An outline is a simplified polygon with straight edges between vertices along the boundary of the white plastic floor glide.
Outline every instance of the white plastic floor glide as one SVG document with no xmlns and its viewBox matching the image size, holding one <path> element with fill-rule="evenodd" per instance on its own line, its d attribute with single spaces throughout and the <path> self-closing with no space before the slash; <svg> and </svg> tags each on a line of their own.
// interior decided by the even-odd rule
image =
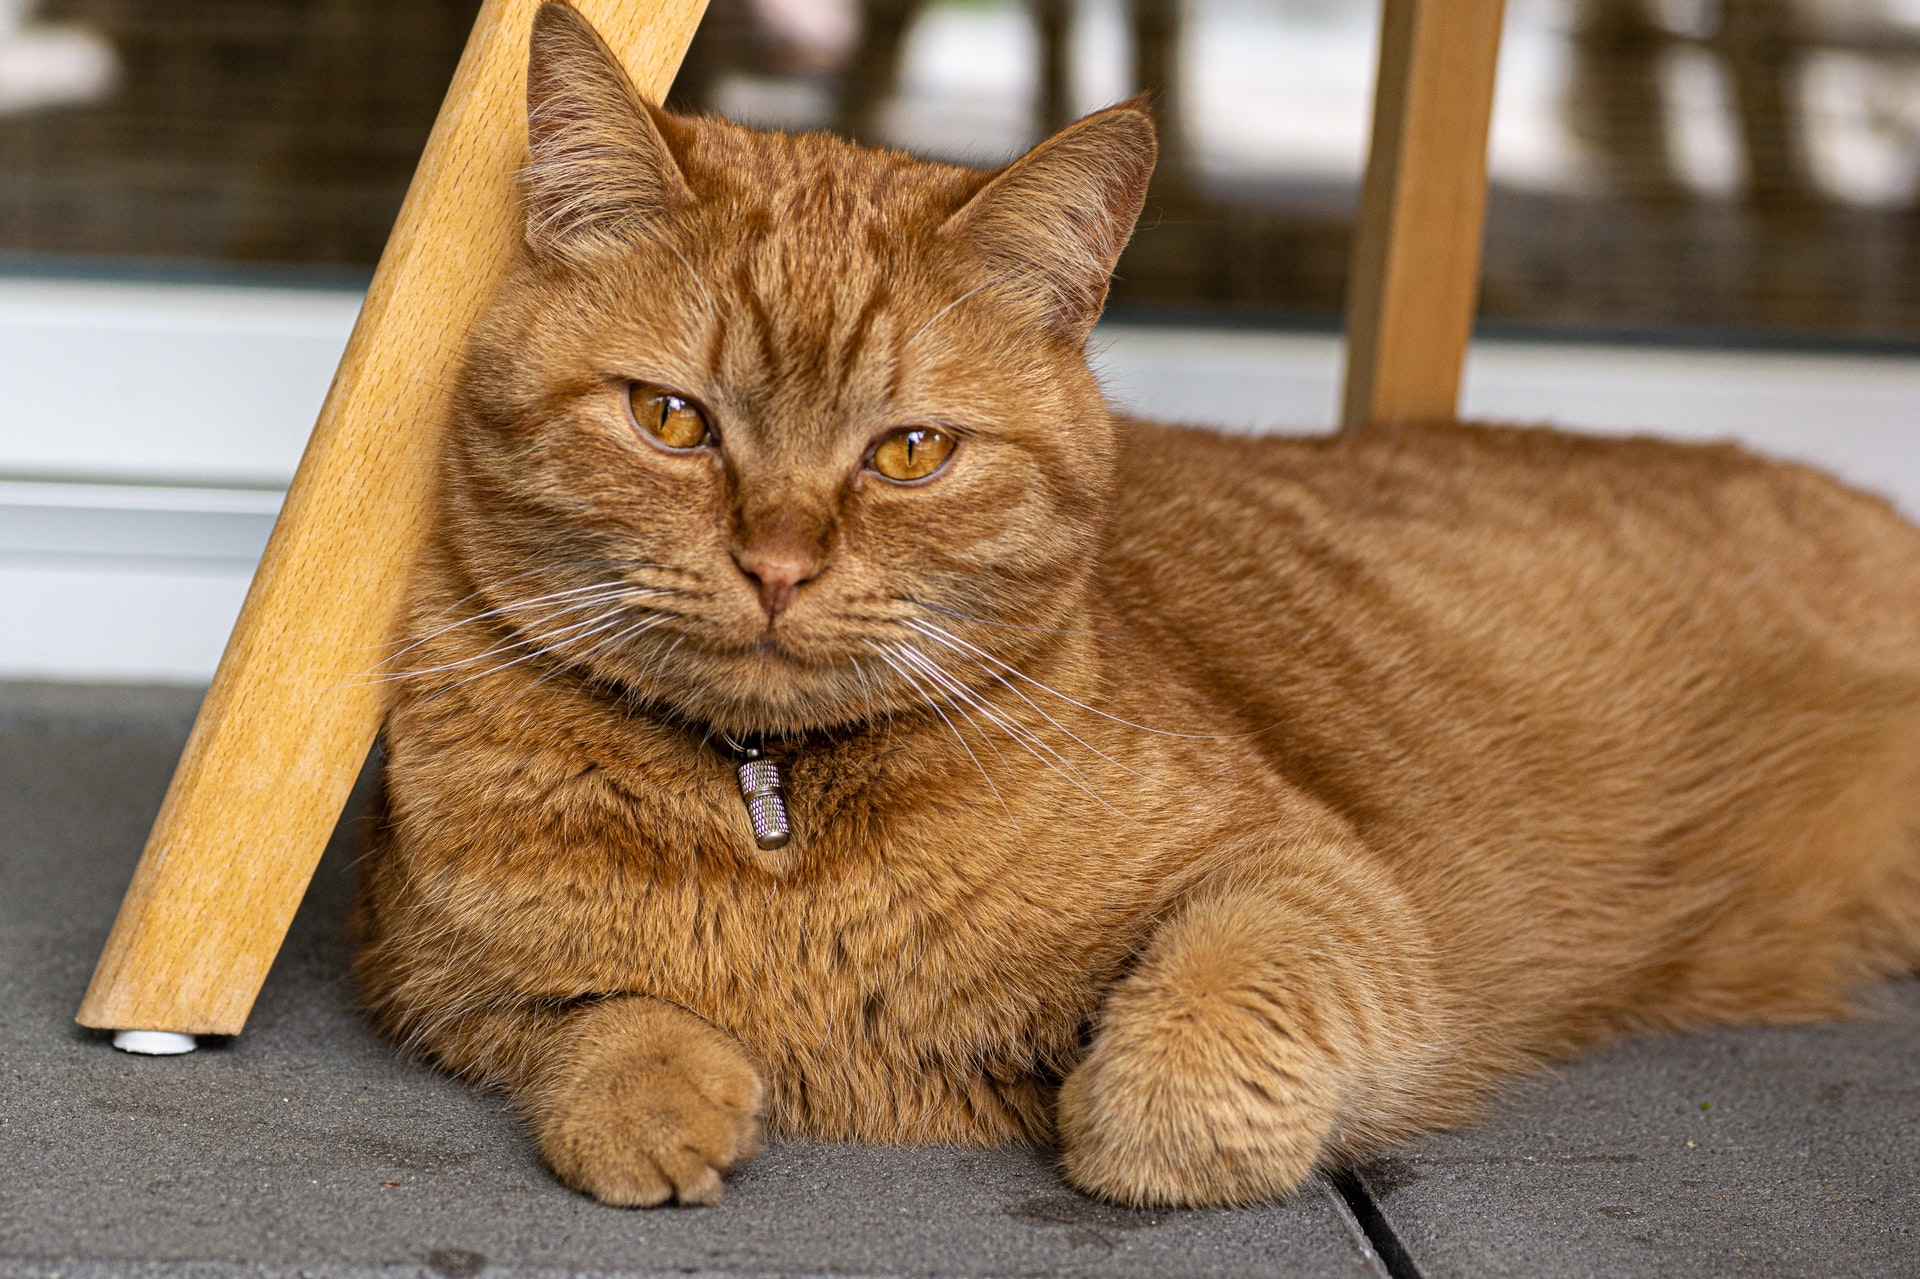
<svg viewBox="0 0 1920 1279">
<path fill-rule="evenodd" d="M 134 1054 L 162 1056 L 187 1054 L 196 1050 L 197 1042 L 193 1035 L 171 1032 L 132 1030 L 117 1031 L 113 1040 L 114 1048 Z"/>
</svg>

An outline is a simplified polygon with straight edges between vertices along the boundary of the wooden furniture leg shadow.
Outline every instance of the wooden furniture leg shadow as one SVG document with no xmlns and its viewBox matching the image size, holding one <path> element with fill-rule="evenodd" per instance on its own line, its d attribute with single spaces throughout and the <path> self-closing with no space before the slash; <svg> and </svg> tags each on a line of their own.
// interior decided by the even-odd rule
<svg viewBox="0 0 1920 1279">
<path fill-rule="evenodd" d="M 538 0 L 485 0 L 289 494 L 79 1012 L 81 1025 L 118 1031 L 234 1034 L 241 1030 L 382 720 L 385 694 L 374 679 L 428 515 L 440 432 L 470 325 L 509 263 L 521 228 L 513 177 L 525 154 L 524 83 L 528 35 Z M 1477 286 L 1487 131 L 1503 0 L 1386 0 L 1372 146 L 1355 246 L 1344 422 L 1452 417 Z M 575 0 L 649 95 L 664 99 L 706 0 Z"/>
</svg>

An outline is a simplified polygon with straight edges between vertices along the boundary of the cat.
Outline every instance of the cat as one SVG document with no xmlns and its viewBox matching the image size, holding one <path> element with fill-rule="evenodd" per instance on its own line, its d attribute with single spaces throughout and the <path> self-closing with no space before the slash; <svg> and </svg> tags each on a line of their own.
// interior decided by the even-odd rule
<svg viewBox="0 0 1920 1279">
<path fill-rule="evenodd" d="M 531 33 L 525 253 L 474 338 L 447 441 L 437 527 L 412 584 L 358 909 L 358 981 L 380 1029 L 455 1073 L 510 1093 L 559 1179 L 610 1204 L 711 1203 L 764 1135 L 888 1142 L 1050 1144 L 1073 1186 L 1124 1205 L 1238 1205 L 1283 1197 L 1308 1175 L 1471 1115 L 1500 1080 L 1627 1033 L 1844 1015 L 1859 984 L 1920 965 L 1920 534 L 1882 501 L 1744 450 L 1451 423 L 1370 427 L 1327 438 L 1236 438 L 1116 415 L 1084 354 L 1154 164 L 1154 127 L 1138 100 L 1087 116 L 995 173 L 666 113 L 643 101 L 580 15 L 549 3 Z M 757 754 L 756 794 L 785 810 L 749 815 L 740 768 Z"/>
</svg>

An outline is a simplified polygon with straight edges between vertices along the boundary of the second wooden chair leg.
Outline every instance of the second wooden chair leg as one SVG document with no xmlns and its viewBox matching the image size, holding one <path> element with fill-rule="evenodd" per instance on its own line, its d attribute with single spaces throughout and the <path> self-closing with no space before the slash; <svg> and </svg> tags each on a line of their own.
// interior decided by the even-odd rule
<svg viewBox="0 0 1920 1279">
<path fill-rule="evenodd" d="M 1478 294 L 1487 182 L 1487 150 L 1504 0 L 1385 0 L 1372 137 L 1352 260 L 1347 317 L 1347 368 L 1342 421 L 1347 428 L 1368 422 L 1448 419 L 1457 413 L 1460 381 Z"/>
</svg>

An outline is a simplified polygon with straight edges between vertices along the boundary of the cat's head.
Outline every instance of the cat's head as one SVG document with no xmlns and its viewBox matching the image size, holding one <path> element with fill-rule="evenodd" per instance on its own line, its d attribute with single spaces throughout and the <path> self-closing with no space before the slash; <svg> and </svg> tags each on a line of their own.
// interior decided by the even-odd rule
<svg viewBox="0 0 1920 1279">
<path fill-rule="evenodd" d="M 550 3 L 538 13 L 531 46 L 525 256 L 480 326 L 462 393 L 447 482 L 453 544 L 485 597 L 532 644 L 704 724 L 735 733 L 794 733 L 900 709 L 996 678 L 986 656 L 1014 662 L 1075 610 L 1099 547 L 1113 479 L 1114 429 L 1083 349 L 1143 197 L 1156 149 L 1150 119 L 1132 102 L 1075 123 L 998 173 L 931 163 L 821 135 L 789 136 L 671 115 L 642 102 L 600 39 L 570 7 Z"/>
</svg>

